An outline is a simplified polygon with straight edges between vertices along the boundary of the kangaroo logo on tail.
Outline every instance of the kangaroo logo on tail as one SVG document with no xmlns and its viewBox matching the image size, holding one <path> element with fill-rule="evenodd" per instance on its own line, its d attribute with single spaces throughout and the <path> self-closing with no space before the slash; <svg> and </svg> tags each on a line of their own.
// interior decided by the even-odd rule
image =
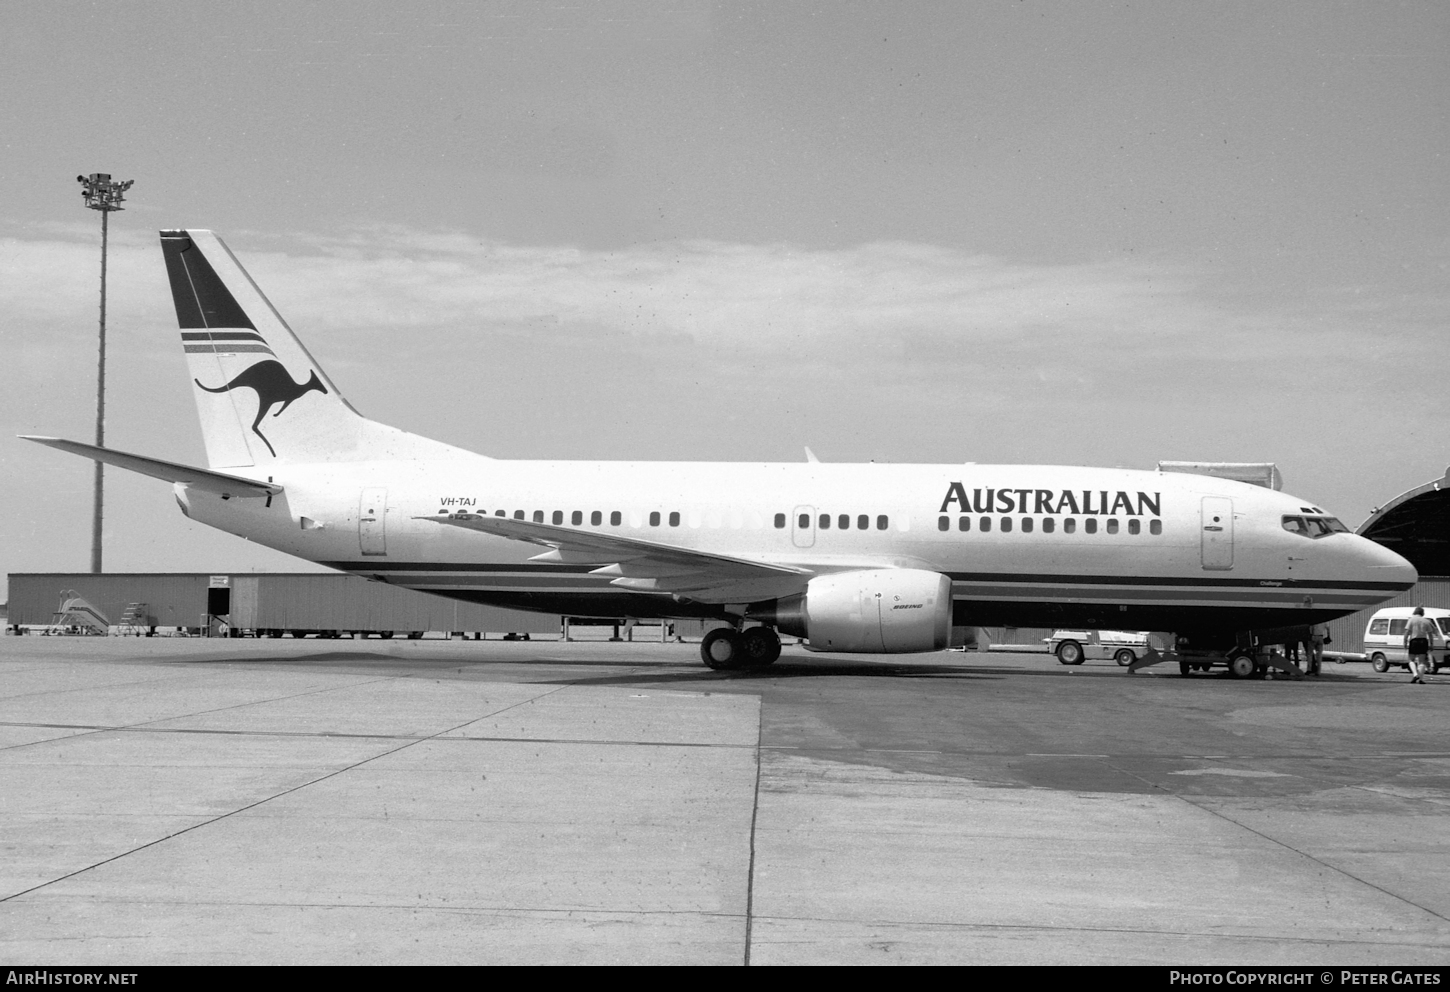
<svg viewBox="0 0 1450 992">
<path fill-rule="evenodd" d="M 219 387 L 209 387 L 194 379 L 199 388 L 212 393 L 227 392 L 237 388 L 251 388 L 258 396 L 258 411 L 252 426 L 253 433 L 263 440 L 272 455 L 276 457 L 275 449 L 258 428 L 262 420 L 273 406 L 280 403 L 280 407 L 273 416 L 280 416 L 290 404 L 313 389 L 326 395 L 327 391 L 314 370 L 306 383 L 296 383 L 283 365 L 275 360 L 264 360 L 246 369 L 229 382 Z"/>
</svg>

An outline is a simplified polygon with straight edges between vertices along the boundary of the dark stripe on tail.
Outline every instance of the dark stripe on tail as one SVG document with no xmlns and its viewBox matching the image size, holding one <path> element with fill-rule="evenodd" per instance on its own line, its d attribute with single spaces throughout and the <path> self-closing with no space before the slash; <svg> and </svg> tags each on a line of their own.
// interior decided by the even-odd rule
<svg viewBox="0 0 1450 992">
<path fill-rule="evenodd" d="M 201 252 L 195 249 L 191 240 L 184 231 L 162 231 L 161 242 L 180 328 L 256 328 Z"/>
</svg>

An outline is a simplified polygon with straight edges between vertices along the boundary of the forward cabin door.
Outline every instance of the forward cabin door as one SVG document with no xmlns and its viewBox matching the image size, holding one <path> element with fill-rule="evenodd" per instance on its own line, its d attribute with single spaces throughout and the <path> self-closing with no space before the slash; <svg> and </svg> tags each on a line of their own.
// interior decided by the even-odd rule
<svg viewBox="0 0 1450 992">
<path fill-rule="evenodd" d="M 383 488 L 368 488 L 361 491 L 358 518 L 358 527 L 360 550 L 363 555 L 386 555 L 385 519 L 387 490 Z"/>
<path fill-rule="evenodd" d="M 1233 568 L 1233 505 L 1230 497 L 1202 497 L 1201 512 L 1201 560 L 1203 569 L 1228 570 Z"/>
</svg>

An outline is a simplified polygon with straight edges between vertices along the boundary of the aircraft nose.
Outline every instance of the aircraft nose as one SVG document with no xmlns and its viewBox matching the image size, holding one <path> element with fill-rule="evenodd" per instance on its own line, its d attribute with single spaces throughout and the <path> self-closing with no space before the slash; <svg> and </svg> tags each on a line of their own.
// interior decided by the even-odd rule
<svg viewBox="0 0 1450 992">
<path fill-rule="evenodd" d="M 1355 535 L 1354 554 L 1357 563 L 1363 571 L 1366 580 L 1378 583 L 1392 583 L 1402 591 L 1407 590 L 1418 582 L 1418 572 L 1406 558 L 1377 542 Z"/>
</svg>

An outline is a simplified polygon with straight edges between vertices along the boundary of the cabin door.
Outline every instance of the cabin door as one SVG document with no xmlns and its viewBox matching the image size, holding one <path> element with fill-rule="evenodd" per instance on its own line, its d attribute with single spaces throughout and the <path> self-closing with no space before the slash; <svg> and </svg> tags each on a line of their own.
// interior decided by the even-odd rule
<svg viewBox="0 0 1450 992">
<path fill-rule="evenodd" d="M 1226 570 L 1233 568 L 1233 510 L 1232 499 L 1225 497 L 1203 497 L 1201 505 L 1201 560 L 1203 569 Z"/>
<path fill-rule="evenodd" d="M 361 491 L 359 506 L 358 527 L 360 550 L 363 555 L 386 555 L 385 521 L 387 489 L 383 488 L 368 488 Z"/>
</svg>

